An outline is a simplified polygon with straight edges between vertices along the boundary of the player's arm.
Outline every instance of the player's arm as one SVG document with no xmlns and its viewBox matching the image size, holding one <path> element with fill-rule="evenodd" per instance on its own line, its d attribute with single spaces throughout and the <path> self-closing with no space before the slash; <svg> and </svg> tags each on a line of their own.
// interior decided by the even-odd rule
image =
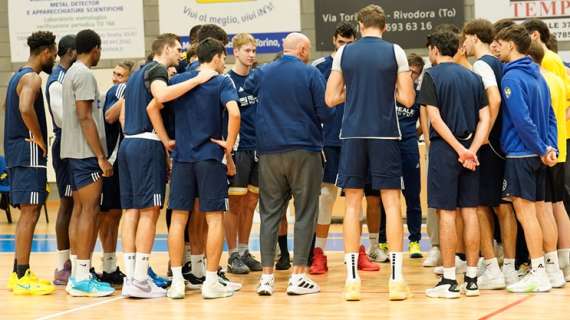
<svg viewBox="0 0 570 320">
<path fill-rule="evenodd" d="M 398 71 L 396 82 L 396 100 L 405 107 L 410 108 L 414 105 L 415 101 L 415 92 L 413 80 L 411 74 L 407 57 L 403 49 L 399 45 L 394 45 L 394 53 L 398 68 L 397 73 Z"/>
<path fill-rule="evenodd" d="M 48 89 L 50 100 L 49 102 L 52 116 L 54 121 L 57 125 L 61 127 L 63 116 L 63 87 L 61 83 L 55 80 L 49 87 Z"/>
<path fill-rule="evenodd" d="M 238 105 L 236 101 L 230 101 L 226 104 L 226 108 L 228 113 L 228 135 L 226 141 L 226 152 L 228 155 L 232 151 L 236 141 L 240 128 L 240 121 L 241 117 Z"/>
<path fill-rule="evenodd" d="M 104 177 L 112 176 L 113 172 L 112 166 L 108 161 L 103 148 L 100 142 L 96 124 L 92 116 L 92 108 L 93 100 L 78 100 L 76 103 L 76 111 L 79 123 L 82 131 L 87 143 L 97 159 L 100 167 L 103 172 Z"/>
<path fill-rule="evenodd" d="M 121 113 L 121 111 L 124 105 L 124 98 L 120 98 L 118 101 L 109 108 L 107 110 L 105 113 L 105 120 L 108 124 L 112 124 L 119 120 Z"/>
<path fill-rule="evenodd" d="M 429 125 L 429 121 L 427 109 L 424 105 L 420 106 L 420 115 L 419 119 L 421 132 L 423 136 L 426 147 L 429 147 L 430 143 Z"/>
<path fill-rule="evenodd" d="M 164 125 L 164 122 L 160 111 L 164 108 L 164 105 L 158 102 L 156 98 L 153 98 L 147 107 L 147 114 L 152 124 L 154 129 L 164 146 L 168 151 L 172 151 L 175 146 L 175 141 L 170 138 L 166 129 Z"/>
<path fill-rule="evenodd" d="M 47 155 L 47 147 L 42 133 L 37 115 L 34 108 L 36 98 L 41 89 L 41 79 L 39 75 L 35 73 L 29 73 L 21 78 L 21 88 L 19 94 L 19 110 L 23 121 L 28 130 L 32 133 L 32 142 L 38 145 L 43 152 L 44 157 Z"/>
<path fill-rule="evenodd" d="M 217 72 L 210 70 L 202 70 L 197 76 L 174 85 L 169 86 L 166 81 L 152 81 L 150 88 L 153 97 L 160 103 L 165 103 L 172 100 L 176 99 L 197 86 L 205 82 L 206 82 L 214 76 L 218 74 Z"/>
<path fill-rule="evenodd" d="M 345 84 L 344 78 L 342 72 L 334 69 L 331 73 L 327 82 L 325 96 L 325 101 L 327 106 L 332 108 L 346 101 L 346 97 Z"/>
<path fill-rule="evenodd" d="M 488 140 L 488 136 L 490 133 L 494 125 L 497 120 L 500 109 L 502 98 L 501 100 L 501 95 L 499 90 L 497 86 L 493 86 L 486 89 L 486 93 L 488 101 L 488 106 L 489 110 L 490 120 L 488 132 L 486 140 Z"/>
<path fill-rule="evenodd" d="M 490 111 L 488 105 L 479 110 L 479 120 L 477 124 L 475 133 L 474 138 L 471 145 L 469 149 L 476 154 L 481 146 L 488 138 L 491 119 Z"/>
</svg>

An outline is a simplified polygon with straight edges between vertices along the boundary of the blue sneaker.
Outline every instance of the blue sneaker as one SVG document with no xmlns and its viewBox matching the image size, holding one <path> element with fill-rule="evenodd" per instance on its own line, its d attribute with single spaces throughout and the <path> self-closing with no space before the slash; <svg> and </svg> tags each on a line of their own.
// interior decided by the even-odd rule
<svg viewBox="0 0 570 320">
<path fill-rule="evenodd" d="M 163 288 L 167 288 L 169 286 L 171 282 L 168 280 L 159 276 L 155 273 L 151 267 L 149 267 L 148 270 L 148 275 L 157 287 Z"/>
<path fill-rule="evenodd" d="M 115 291 L 115 289 L 111 287 L 106 283 L 102 283 L 91 277 L 90 279 L 85 280 L 76 282 L 74 278 L 70 278 L 70 282 L 71 284 L 68 292 L 71 296 L 78 297 L 103 297 L 112 295 Z"/>
</svg>

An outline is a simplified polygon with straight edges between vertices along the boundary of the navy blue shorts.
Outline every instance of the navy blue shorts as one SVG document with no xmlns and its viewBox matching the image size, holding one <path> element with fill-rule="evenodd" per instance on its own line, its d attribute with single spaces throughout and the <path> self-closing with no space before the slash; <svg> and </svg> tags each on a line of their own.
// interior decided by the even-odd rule
<svg viewBox="0 0 570 320">
<path fill-rule="evenodd" d="M 557 163 L 555 166 L 546 168 L 545 200 L 547 202 L 556 203 L 564 200 L 565 186 L 565 172 L 564 163 Z"/>
<path fill-rule="evenodd" d="M 337 177 L 339 169 L 339 165 L 341 152 L 341 148 L 333 146 L 325 146 L 323 149 L 325 160 L 323 179 L 322 182 L 324 183 L 335 184 Z"/>
<path fill-rule="evenodd" d="M 170 189 L 169 208 L 175 210 L 192 211 L 195 199 L 199 197 L 200 203 L 200 211 L 205 212 L 228 211 L 228 184 L 225 165 L 215 160 L 207 160 L 192 163 L 186 162 L 174 162 L 173 165 Z"/>
<path fill-rule="evenodd" d="M 113 176 L 103 178 L 103 183 L 101 199 L 101 211 L 104 212 L 109 211 L 115 209 L 122 209 L 121 203 L 120 190 L 120 184 L 118 164 L 116 161 L 113 166 Z"/>
<path fill-rule="evenodd" d="M 542 162 L 538 156 L 534 157 L 518 158 L 507 158 L 505 165 L 505 175 L 503 183 L 503 197 L 507 198 L 512 197 L 518 197 L 532 202 L 543 201 L 545 200 L 546 181 L 546 167 Z"/>
<path fill-rule="evenodd" d="M 258 158 L 255 150 L 239 150 L 234 153 L 233 158 L 236 168 L 236 175 L 229 178 L 230 182 L 230 194 L 235 195 L 245 195 L 250 190 L 258 191 L 259 182 L 258 165 Z"/>
<path fill-rule="evenodd" d="M 481 146 L 481 147 L 478 153 L 478 158 L 480 163 L 479 170 L 480 179 L 479 182 L 479 206 L 496 207 L 502 203 L 502 187 L 504 175 L 505 160 L 498 156 L 496 152 L 488 144 Z"/>
<path fill-rule="evenodd" d="M 72 190 L 75 191 L 98 181 L 102 178 L 102 172 L 100 168 L 96 157 L 81 159 L 75 159 L 71 158 L 67 159 L 69 166 L 69 170 L 71 178 Z"/>
<path fill-rule="evenodd" d="M 10 189 L 10 201 L 13 206 L 26 205 L 43 205 L 48 195 L 46 188 L 47 182 L 47 169 L 43 167 L 14 167 L 8 169 Z"/>
<path fill-rule="evenodd" d="M 470 208 L 479 206 L 479 169 L 472 171 L 464 168 L 458 161 L 458 154 L 443 139 L 434 139 L 431 143 L 429 153 L 430 160 L 428 167 L 428 206 L 431 208 L 445 210 L 454 210 L 457 208 Z M 472 143 L 467 140 L 466 145 Z"/>
<path fill-rule="evenodd" d="M 166 181 L 166 157 L 164 147 L 160 141 L 138 138 L 125 138 L 120 145 L 118 154 L 121 203 L 122 208 L 127 209 L 142 209 L 154 207 L 163 207 Z"/>
<path fill-rule="evenodd" d="M 61 159 L 60 154 L 60 140 L 61 138 L 56 135 L 56 137 L 52 146 L 52 164 L 55 172 L 56 178 L 56 182 L 60 198 L 68 197 L 72 197 L 72 185 L 68 159 Z"/>
<path fill-rule="evenodd" d="M 367 184 L 370 184 L 371 188 L 375 190 L 386 189 L 402 189 L 402 170 L 400 149 L 398 140 L 353 139 L 343 139 L 342 143 L 338 178 L 337 184 L 340 188 L 349 189 L 364 189 Z"/>
</svg>

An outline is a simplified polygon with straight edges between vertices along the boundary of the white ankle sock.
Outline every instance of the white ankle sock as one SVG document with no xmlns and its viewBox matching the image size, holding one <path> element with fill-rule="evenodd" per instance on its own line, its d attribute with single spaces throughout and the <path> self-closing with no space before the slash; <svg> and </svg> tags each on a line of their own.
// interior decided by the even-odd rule
<svg viewBox="0 0 570 320">
<path fill-rule="evenodd" d="M 274 280 L 274 275 L 272 274 L 267 274 L 263 273 L 261 276 L 261 280 L 262 282 L 266 282 L 272 280 Z"/>
<path fill-rule="evenodd" d="M 511 259 L 505 258 L 503 261 L 503 266 L 502 268 L 503 272 L 512 272 L 516 271 L 515 268 L 515 259 Z"/>
<path fill-rule="evenodd" d="M 316 237 L 315 242 L 315 248 L 321 248 L 324 252 L 326 247 L 327 238 Z"/>
<path fill-rule="evenodd" d="M 392 267 L 392 271 L 391 280 L 396 281 L 402 281 L 403 279 L 402 266 L 403 268 L 403 256 L 402 252 L 391 252 L 390 255 L 390 262 Z"/>
<path fill-rule="evenodd" d="M 192 255 L 191 258 L 191 273 L 195 276 L 199 278 L 203 277 L 205 272 L 204 264 L 203 259 L 204 261 L 204 255 Z"/>
<path fill-rule="evenodd" d="M 64 266 L 68 259 L 69 261 L 70 259 L 70 250 L 68 249 L 66 250 L 58 250 L 56 255 L 57 257 L 57 261 L 56 270 L 60 271 L 64 269 Z"/>
<path fill-rule="evenodd" d="M 346 276 L 347 280 L 356 280 L 360 279 L 358 272 L 358 253 L 346 253 L 345 256 Z"/>
<path fill-rule="evenodd" d="M 291 274 L 290 278 L 292 283 L 295 284 L 299 283 L 300 280 L 304 278 L 305 275 L 301 273 Z"/>
<path fill-rule="evenodd" d="M 470 278 L 475 278 L 477 277 L 478 267 L 469 267 L 469 265 L 466 269 L 466 276 Z"/>
<path fill-rule="evenodd" d="M 217 272 L 206 271 L 206 273 L 205 278 L 206 276 L 205 283 L 208 284 L 212 284 L 218 281 L 218 277 Z"/>
<path fill-rule="evenodd" d="M 546 267 L 546 271 L 549 272 L 557 272 L 560 268 L 559 264 L 557 251 L 553 251 L 545 254 Z"/>
<path fill-rule="evenodd" d="M 249 247 L 247 243 L 245 244 L 239 243 L 238 246 L 238 251 L 240 256 L 241 256 L 245 255 L 246 251 L 250 248 Z"/>
<path fill-rule="evenodd" d="M 378 247 L 378 242 L 379 234 L 377 233 L 369 233 L 369 237 L 370 247 L 373 248 Z"/>
<path fill-rule="evenodd" d="M 450 280 L 456 280 L 456 269 L 455 267 L 445 268 L 444 266 L 443 271 L 443 278 Z"/>
<path fill-rule="evenodd" d="M 76 261 L 76 265 L 75 280 L 78 281 L 88 280 L 90 277 L 91 260 L 83 260 L 77 259 Z"/>
<path fill-rule="evenodd" d="M 77 256 L 78 255 L 70 254 L 70 259 L 72 267 L 71 276 L 71 277 L 75 277 L 75 272 L 77 268 L 76 266 Z"/>
<path fill-rule="evenodd" d="M 569 265 L 570 265 L 570 248 L 566 248 L 564 249 L 560 249 L 558 250 L 558 254 L 559 264 L 560 268 L 564 268 Z"/>
<path fill-rule="evenodd" d="M 117 265 L 116 253 L 114 252 L 109 252 L 107 253 L 103 253 L 102 262 L 102 268 L 104 272 L 108 273 L 112 273 L 116 271 Z"/>
<path fill-rule="evenodd" d="M 143 253 L 139 253 L 137 252 L 135 256 L 135 258 L 134 279 L 138 281 L 144 281 L 148 278 L 148 274 L 149 262 L 150 254 Z"/>
<path fill-rule="evenodd" d="M 172 273 L 172 277 L 173 282 L 177 282 L 180 281 L 184 282 L 184 279 L 182 273 L 182 267 L 171 267 Z"/>
<path fill-rule="evenodd" d="M 545 272 L 545 261 L 544 257 L 538 257 L 540 258 L 532 259 L 531 260 L 531 267 L 533 271 L 538 272 Z"/>
<path fill-rule="evenodd" d="M 493 258 L 491 259 L 485 259 L 485 266 L 487 270 L 493 274 L 497 274 L 501 272 L 500 268 L 499 267 L 498 260 L 497 258 Z"/>
<path fill-rule="evenodd" d="M 125 267 L 125 272 L 128 279 L 132 279 L 134 277 L 134 273 L 136 261 L 135 259 L 137 254 L 133 253 L 124 253 L 123 255 Z"/>
</svg>

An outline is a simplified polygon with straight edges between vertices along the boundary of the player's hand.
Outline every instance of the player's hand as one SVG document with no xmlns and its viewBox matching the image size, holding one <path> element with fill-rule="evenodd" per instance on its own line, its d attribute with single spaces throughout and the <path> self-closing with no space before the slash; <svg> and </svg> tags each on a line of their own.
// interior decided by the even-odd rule
<svg viewBox="0 0 570 320">
<path fill-rule="evenodd" d="M 166 161 L 166 181 L 167 183 L 170 179 L 172 174 L 172 165 L 173 163 L 171 158 L 167 158 Z"/>
<path fill-rule="evenodd" d="M 236 170 L 236 166 L 232 156 L 228 153 L 226 153 L 226 159 L 227 165 L 226 163 L 227 169 L 227 175 L 230 176 L 235 176 L 237 172 Z"/>
<path fill-rule="evenodd" d="M 196 79 L 200 85 L 206 82 L 218 74 L 216 71 L 210 70 L 203 70 L 199 72 L 199 73 L 196 77 Z"/>
<path fill-rule="evenodd" d="M 458 153 L 459 156 L 458 161 L 462 164 L 466 163 L 465 162 L 470 160 L 476 163 L 476 165 L 479 165 L 478 159 L 476 153 L 469 149 L 463 148 Z"/>
<path fill-rule="evenodd" d="M 111 177 L 113 174 L 113 167 L 106 157 L 102 157 L 104 158 L 98 158 L 98 164 L 102 172 L 103 177 Z"/>
<path fill-rule="evenodd" d="M 173 140 L 169 139 L 169 140 L 163 142 L 163 144 L 167 152 L 172 152 L 175 148 L 176 144 L 175 140 Z"/>
<path fill-rule="evenodd" d="M 46 157 L 48 152 L 47 149 L 46 145 L 42 139 L 39 139 L 34 136 L 33 139 L 27 138 L 26 141 L 36 144 L 42 151 L 43 157 Z"/>
<path fill-rule="evenodd" d="M 541 161 L 547 166 L 551 167 L 557 164 L 557 158 L 555 150 L 550 147 L 547 149 L 547 153 L 543 156 L 541 157 Z"/>
<path fill-rule="evenodd" d="M 223 148 L 226 154 L 231 154 L 231 146 L 228 145 L 227 141 L 223 140 L 221 140 L 210 138 L 211 142 L 212 142 L 219 145 L 219 146 Z"/>
<path fill-rule="evenodd" d="M 474 171 L 475 171 L 477 167 L 477 163 L 475 161 L 471 160 L 468 160 L 462 163 L 463 167 L 469 170 Z"/>
</svg>

